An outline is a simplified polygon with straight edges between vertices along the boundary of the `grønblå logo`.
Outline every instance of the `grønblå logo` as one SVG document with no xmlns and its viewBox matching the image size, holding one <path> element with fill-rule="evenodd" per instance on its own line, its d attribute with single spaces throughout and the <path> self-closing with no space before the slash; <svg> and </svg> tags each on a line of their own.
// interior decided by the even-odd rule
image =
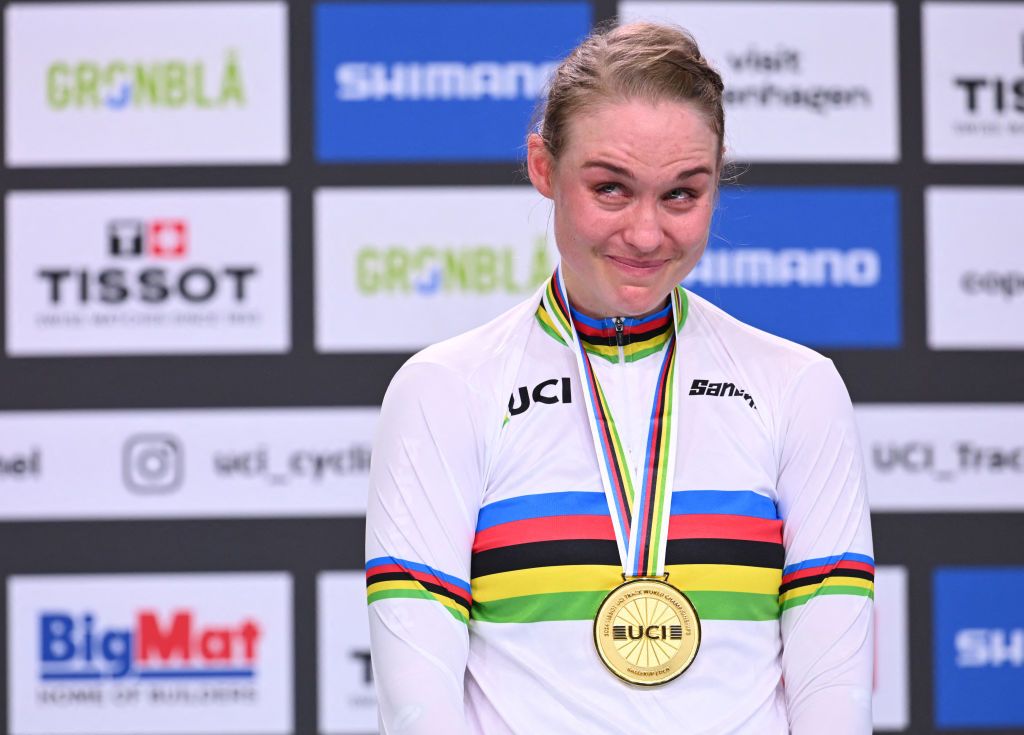
<svg viewBox="0 0 1024 735">
<path fill-rule="evenodd" d="M 1024 567 L 983 567 L 938 568 L 934 574 L 935 723 L 940 728 L 1018 728 L 1024 726 L 1024 700 L 1019 696 L 1024 687 Z"/>
<path fill-rule="evenodd" d="M 899 202 L 896 190 L 879 188 L 848 189 L 757 188 L 723 191 L 712 226 L 707 251 L 683 284 L 743 321 L 777 335 L 808 345 L 827 347 L 898 347 L 901 342 L 901 319 Z"/>
<path fill-rule="evenodd" d="M 406 3 L 319 3 L 315 10 L 316 155 L 321 161 L 482 160 L 507 160 L 520 158 L 530 117 L 560 59 L 589 31 L 591 13 L 588 2 Z"/>
</svg>

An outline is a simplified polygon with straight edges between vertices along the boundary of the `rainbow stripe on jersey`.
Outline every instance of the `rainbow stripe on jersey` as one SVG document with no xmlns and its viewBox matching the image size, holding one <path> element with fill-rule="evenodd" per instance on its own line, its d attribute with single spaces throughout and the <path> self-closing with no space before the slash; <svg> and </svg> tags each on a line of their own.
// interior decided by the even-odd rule
<svg viewBox="0 0 1024 735">
<path fill-rule="evenodd" d="M 423 599 L 439 602 L 457 621 L 468 623 L 472 602 L 470 585 L 462 580 L 419 563 L 393 557 L 378 557 L 366 562 L 366 574 L 368 605 L 382 599 L 404 598 Z"/>
<path fill-rule="evenodd" d="M 865 596 L 874 599 L 874 560 L 869 556 L 852 553 L 846 553 L 842 555 L 813 559 L 784 567 L 780 590 L 780 606 L 783 611 L 805 604 L 816 596 L 838 594 Z"/>
<path fill-rule="evenodd" d="M 563 492 L 523 496 L 489 504 L 480 509 L 472 563 L 472 618 L 483 621 L 517 623 L 559 620 L 592 620 L 606 593 L 622 582 L 622 567 L 604 493 Z M 687 593 L 703 620 L 771 620 L 779 618 L 779 590 L 785 558 L 782 543 L 782 522 L 771 499 L 751 491 L 689 490 L 672 493 L 665 564 L 670 583 Z"/>
</svg>

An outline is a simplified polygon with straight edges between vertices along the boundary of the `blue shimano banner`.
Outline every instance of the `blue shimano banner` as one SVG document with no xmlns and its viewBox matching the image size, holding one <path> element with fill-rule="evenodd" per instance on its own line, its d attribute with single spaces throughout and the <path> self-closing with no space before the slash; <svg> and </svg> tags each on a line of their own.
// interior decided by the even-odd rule
<svg viewBox="0 0 1024 735">
<path fill-rule="evenodd" d="M 1024 567 L 1003 567 L 981 568 L 938 568 L 934 573 L 934 619 L 935 723 L 940 728 L 1024 728 L 1024 584 Z"/>
<path fill-rule="evenodd" d="M 713 222 L 707 252 L 683 284 L 746 323 L 808 346 L 841 348 L 897 348 L 902 342 L 899 195 L 894 188 L 786 188 L 723 189 Z"/>
<path fill-rule="evenodd" d="M 401 3 L 383 2 L 319 3 L 315 9 L 315 84 L 316 154 L 319 161 L 432 161 L 511 160 L 522 158 L 531 115 L 556 64 L 590 31 L 591 5 L 585 2 Z"/>
</svg>

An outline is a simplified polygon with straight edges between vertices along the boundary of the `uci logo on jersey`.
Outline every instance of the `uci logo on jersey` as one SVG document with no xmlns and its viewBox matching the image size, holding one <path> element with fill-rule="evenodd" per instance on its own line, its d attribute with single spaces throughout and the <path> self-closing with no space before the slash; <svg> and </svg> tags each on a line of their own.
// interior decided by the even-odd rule
<svg viewBox="0 0 1024 735">
<path fill-rule="evenodd" d="M 510 416 L 514 416 L 524 413 L 533 404 L 542 404 L 571 403 L 571 380 L 567 377 L 548 379 L 530 388 L 526 386 L 520 386 L 510 397 L 508 403 L 508 411 Z"/>
</svg>

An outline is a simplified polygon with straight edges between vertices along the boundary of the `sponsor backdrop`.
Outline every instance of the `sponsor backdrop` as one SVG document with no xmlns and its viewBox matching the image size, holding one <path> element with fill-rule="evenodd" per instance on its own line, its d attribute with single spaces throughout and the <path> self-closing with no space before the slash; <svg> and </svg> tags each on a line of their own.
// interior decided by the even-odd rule
<svg viewBox="0 0 1024 735">
<path fill-rule="evenodd" d="M 118 2 L 20 0 L 3 7 L 0 385 L 0 731 L 22 735 L 134 733 L 372 733 L 377 728 L 362 574 L 366 483 L 378 408 L 391 375 L 414 350 L 488 320 L 532 292 L 555 264 L 550 206 L 525 183 L 521 167 L 524 136 L 552 65 L 596 23 L 615 17 L 667 19 L 691 28 L 726 81 L 728 171 L 707 253 L 685 284 L 745 321 L 821 350 L 835 360 L 855 402 L 869 475 L 877 562 L 875 725 L 880 732 L 1024 730 L 1024 289 L 1024 1 L 921 0 L 368 2 L 297 0 Z"/>
</svg>

